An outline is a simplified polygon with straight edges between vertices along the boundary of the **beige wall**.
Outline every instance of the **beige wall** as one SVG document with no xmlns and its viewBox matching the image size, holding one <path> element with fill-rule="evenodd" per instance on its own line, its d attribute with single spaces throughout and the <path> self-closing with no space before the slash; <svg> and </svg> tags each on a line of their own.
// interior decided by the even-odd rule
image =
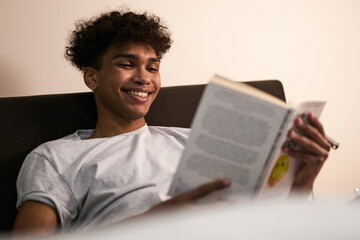
<svg viewBox="0 0 360 240">
<path fill-rule="evenodd" d="M 332 153 L 316 182 L 315 193 L 318 197 L 331 200 L 337 198 L 350 199 L 354 196 L 353 189 L 360 186 L 360 153 L 357 140 L 360 132 L 360 114 L 358 106 L 360 102 L 360 1 L 354 0 L 247 0 L 195 0 L 170 1 L 166 0 L 131 0 L 126 1 L 72 0 L 1 0 L 0 5 L 1 42 L 0 49 L 0 97 L 70 92 L 87 91 L 82 82 L 81 74 L 62 57 L 67 34 L 72 30 L 74 21 L 83 17 L 87 18 L 104 10 L 116 8 L 126 4 L 132 9 L 151 11 L 164 18 L 172 31 L 175 42 L 172 49 L 162 62 L 162 86 L 205 83 L 215 72 L 239 81 L 265 79 L 279 79 L 283 82 L 288 100 L 327 100 L 328 104 L 322 117 L 328 133 L 342 143 L 340 149 Z"/>
</svg>

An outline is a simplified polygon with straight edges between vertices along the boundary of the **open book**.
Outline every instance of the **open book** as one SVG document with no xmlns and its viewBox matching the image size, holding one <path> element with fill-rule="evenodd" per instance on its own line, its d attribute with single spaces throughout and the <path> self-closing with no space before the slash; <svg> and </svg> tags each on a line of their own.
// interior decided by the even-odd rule
<svg viewBox="0 0 360 240">
<path fill-rule="evenodd" d="M 215 75 L 206 87 L 193 121 L 191 132 L 169 191 L 171 197 L 188 191 L 204 183 L 221 178 L 230 178 L 233 185 L 228 189 L 220 192 L 217 197 L 224 199 L 235 200 L 244 199 L 244 196 L 257 200 L 286 199 L 290 191 L 298 165 L 297 161 L 284 154 L 281 149 L 284 143 L 291 147 L 297 147 L 287 139 L 288 130 L 293 126 L 294 117 L 312 111 L 318 118 L 326 102 L 305 102 L 295 107 L 288 104 L 264 92 L 243 83 L 235 82 Z"/>
</svg>

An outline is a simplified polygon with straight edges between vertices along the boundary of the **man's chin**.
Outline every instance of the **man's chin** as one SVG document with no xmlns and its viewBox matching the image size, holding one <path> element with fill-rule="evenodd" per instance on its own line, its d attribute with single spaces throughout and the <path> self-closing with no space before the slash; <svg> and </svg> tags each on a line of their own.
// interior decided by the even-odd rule
<svg viewBox="0 0 360 240">
<path fill-rule="evenodd" d="M 134 112 L 130 115 L 130 119 L 133 120 L 139 120 L 144 119 L 144 118 L 148 112 L 149 111 L 145 111 L 141 112 Z"/>
<path fill-rule="evenodd" d="M 145 115 L 148 113 L 149 109 L 149 107 L 141 106 L 142 107 L 136 106 L 129 106 L 128 108 L 124 108 L 122 111 L 122 115 L 129 120 L 134 121 L 144 119 Z"/>
</svg>

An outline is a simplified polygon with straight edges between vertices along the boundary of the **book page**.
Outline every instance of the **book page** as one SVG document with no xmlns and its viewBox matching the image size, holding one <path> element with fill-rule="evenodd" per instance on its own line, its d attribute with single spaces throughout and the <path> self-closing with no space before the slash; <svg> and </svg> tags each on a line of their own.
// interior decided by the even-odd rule
<svg viewBox="0 0 360 240">
<path fill-rule="evenodd" d="M 226 198 L 235 198 L 240 194 L 250 194 L 254 188 L 267 157 L 279 132 L 279 128 L 288 108 L 245 94 L 244 92 L 232 89 L 214 82 L 210 82 L 206 88 L 192 124 L 192 129 L 169 192 L 172 196 L 186 192 L 204 183 L 221 178 L 228 178 L 232 180 L 232 185 L 230 189 L 226 191 Z"/>
</svg>

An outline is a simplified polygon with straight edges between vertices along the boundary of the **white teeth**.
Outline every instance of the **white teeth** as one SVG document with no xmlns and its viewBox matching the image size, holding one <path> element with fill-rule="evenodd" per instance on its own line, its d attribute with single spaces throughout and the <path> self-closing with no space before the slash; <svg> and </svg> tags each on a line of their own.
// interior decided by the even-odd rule
<svg viewBox="0 0 360 240">
<path fill-rule="evenodd" d="M 130 93 L 130 94 L 144 98 L 148 96 L 148 93 L 142 92 L 129 91 L 128 93 Z"/>
</svg>

